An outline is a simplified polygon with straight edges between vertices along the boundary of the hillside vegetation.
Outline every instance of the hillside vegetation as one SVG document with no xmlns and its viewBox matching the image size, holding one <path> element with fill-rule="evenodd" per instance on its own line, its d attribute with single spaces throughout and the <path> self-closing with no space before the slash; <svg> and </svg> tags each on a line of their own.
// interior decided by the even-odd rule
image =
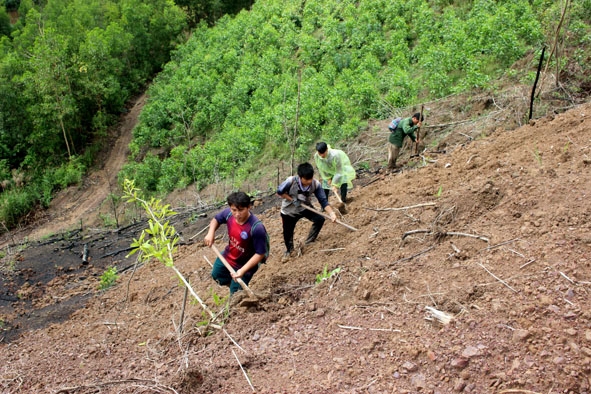
<svg viewBox="0 0 591 394">
<path fill-rule="evenodd" d="M 533 84 L 538 56 L 545 42 L 551 42 L 562 10 L 558 3 L 545 1 L 475 2 L 411 1 L 288 1 L 271 0 L 257 2 L 250 11 L 221 19 L 214 28 L 199 27 L 190 40 L 176 50 L 171 61 L 148 90 L 149 100 L 143 111 L 131 145 L 134 161 L 127 166 L 121 177 L 134 178 L 141 189 L 154 192 L 166 192 L 195 183 L 200 187 L 229 176 L 238 187 L 246 175 L 253 176 L 271 160 L 291 158 L 293 162 L 307 159 L 311 144 L 321 138 L 335 145 L 359 134 L 370 118 L 382 119 L 392 114 L 393 109 L 476 88 L 495 89 L 493 81 L 526 53 L 536 53 L 525 66 L 533 72 L 521 77 Z M 560 34 L 581 42 L 589 38 L 589 12 L 581 2 L 569 8 L 569 24 L 576 32 L 561 30 Z"/>
<path fill-rule="evenodd" d="M 171 2 L 164 0 L 116 0 L 107 2 L 96 0 L 50 0 L 44 5 L 23 0 L 18 9 L 18 18 L 6 35 L 6 26 L 0 30 L 0 178 L 2 194 L 0 201 L 0 223 L 9 228 L 19 223 L 21 217 L 37 204 L 48 206 L 55 190 L 77 183 L 90 165 L 107 132 L 107 128 L 116 121 L 130 97 L 142 89 L 148 79 L 156 73 L 168 59 L 169 52 L 180 40 L 185 24 L 185 14 Z"/>
<path fill-rule="evenodd" d="M 247 175 L 257 176 L 258 170 L 274 159 L 306 160 L 312 143 L 322 138 L 335 146 L 363 132 L 371 118 L 383 119 L 393 114 L 406 115 L 396 110 L 454 93 L 480 89 L 494 90 L 497 77 L 503 74 L 520 82 L 532 83 L 541 48 L 547 45 L 554 74 L 580 78 L 579 84 L 565 87 L 555 94 L 569 98 L 589 82 L 591 0 L 562 4 L 544 0 L 482 1 L 297 1 L 261 0 L 235 16 L 204 18 L 201 12 L 219 12 L 212 2 L 149 0 L 83 1 L 50 0 L 44 5 L 25 0 L 18 7 L 19 18 L 11 26 L 3 9 L 0 13 L 0 219 L 4 229 L 16 227 L 33 207 L 47 207 L 57 190 L 78 182 L 93 163 L 110 125 L 114 123 L 128 99 L 158 73 L 148 92 L 149 98 L 131 144 L 132 159 L 119 177 L 133 179 L 143 191 L 162 194 L 194 184 L 198 189 L 214 181 L 228 177 L 237 187 Z M 202 19 L 185 44 L 186 20 L 191 25 Z M 525 73 L 509 68 L 522 58 Z M 229 9 L 247 4 L 219 2 Z"/>
</svg>

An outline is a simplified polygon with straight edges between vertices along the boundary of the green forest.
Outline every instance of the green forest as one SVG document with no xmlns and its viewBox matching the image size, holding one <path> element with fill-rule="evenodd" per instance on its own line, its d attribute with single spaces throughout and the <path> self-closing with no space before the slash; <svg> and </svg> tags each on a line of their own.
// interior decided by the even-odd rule
<svg viewBox="0 0 591 394">
<path fill-rule="evenodd" d="M 138 188 L 159 196 L 194 183 L 198 188 L 230 175 L 237 183 L 269 160 L 308 159 L 310 146 L 321 138 L 331 143 L 351 139 L 367 126 L 367 120 L 388 118 L 390 109 L 473 89 L 495 89 L 495 80 L 526 54 L 538 54 L 553 41 L 565 5 L 569 15 L 560 32 L 579 51 L 575 60 L 587 76 L 591 54 L 591 0 L 557 2 L 550 0 L 370 0 L 361 2 L 342 0 L 177 1 L 167 0 L 49 0 L 45 2 L 4 0 L 0 12 L 0 219 L 3 229 L 15 227 L 30 210 L 47 206 L 57 190 L 79 182 L 105 144 L 105 137 L 131 97 L 147 89 L 148 99 L 130 145 L 132 154 L 119 179 L 133 179 Z M 527 75 L 533 82 L 536 67 Z"/>
</svg>

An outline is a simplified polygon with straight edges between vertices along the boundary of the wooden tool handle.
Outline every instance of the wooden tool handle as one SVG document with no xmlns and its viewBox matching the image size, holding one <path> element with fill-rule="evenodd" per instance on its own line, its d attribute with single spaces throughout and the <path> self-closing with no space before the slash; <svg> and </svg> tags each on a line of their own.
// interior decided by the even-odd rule
<svg viewBox="0 0 591 394">
<path fill-rule="evenodd" d="M 332 219 L 327 215 L 311 207 L 304 204 L 301 205 L 301 206 L 326 218 L 332 221 Z M 336 222 L 337 223 L 353 231 L 357 231 L 357 229 L 337 219 Z"/>
<path fill-rule="evenodd" d="M 331 185 L 331 189 L 332 187 L 333 192 L 340 203 L 344 203 L 343 202 L 338 192 L 336 187 L 333 185 Z"/>
<path fill-rule="evenodd" d="M 236 272 L 234 269 L 227 261 L 219 251 L 216 246 L 212 244 L 212 246 L 211 247 L 217 256 L 228 270 L 229 270 L 230 273 L 235 274 Z M 241 278 L 236 278 L 235 281 L 252 297 L 256 297 L 254 293 L 246 284 Z"/>
</svg>

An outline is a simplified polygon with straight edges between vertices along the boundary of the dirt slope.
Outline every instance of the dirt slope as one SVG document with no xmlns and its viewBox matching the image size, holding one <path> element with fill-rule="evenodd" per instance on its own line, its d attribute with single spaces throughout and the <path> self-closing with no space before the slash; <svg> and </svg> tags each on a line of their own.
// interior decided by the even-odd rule
<svg viewBox="0 0 591 394">
<path fill-rule="evenodd" d="M 236 306 L 223 318 L 225 331 L 201 328 L 202 310 L 197 304 L 187 305 L 183 336 L 176 334 L 184 294 L 171 270 L 157 263 L 124 272 L 115 287 L 103 293 L 95 293 L 98 275 L 68 275 L 43 291 L 63 289 L 49 298 L 67 301 L 72 288 L 92 296 L 68 320 L 24 333 L 19 339 L 0 343 L 0 388 L 3 393 L 332 393 L 591 393 L 591 209 L 588 202 L 591 189 L 591 104 L 509 131 L 501 130 L 467 144 L 447 143 L 447 153 L 426 153 L 421 159 L 426 166 L 412 170 L 410 161 L 400 174 L 369 174 L 356 185 L 344 221 L 357 228 L 357 233 L 335 224 L 326 224 L 317 242 L 303 250 L 302 255 L 284 264 L 279 261 L 283 250 L 277 198 L 268 200 L 256 209 L 271 235 L 272 257 L 251 282 L 253 290 L 266 298 L 255 306 Z M 198 242 L 187 242 L 179 252 L 175 263 L 213 310 L 222 310 L 213 296 L 227 296 L 227 289 L 212 284 L 205 256 L 213 262 L 214 254 Z M 203 217 L 183 231 L 186 242 L 210 221 Z M 315 279 L 324 270 L 342 269 L 336 276 L 315 285 Z M 425 307 L 451 315 L 450 324 L 440 323 Z M 310 223 L 299 222 L 295 237 L 304 238 Z M 4 316 L 7 323 L 15 316 Z"/>
</svg>

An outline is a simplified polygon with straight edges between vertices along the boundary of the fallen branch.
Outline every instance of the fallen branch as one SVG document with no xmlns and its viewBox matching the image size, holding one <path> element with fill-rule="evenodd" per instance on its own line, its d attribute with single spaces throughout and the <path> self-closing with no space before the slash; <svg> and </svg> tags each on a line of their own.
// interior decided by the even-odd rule
<svg viewBox="0 0 591 394">
<path fill-rule="evenodd" d="M 135 379 L 131 378 L 133 379 L 128 379 L 111 381 L 99 383 L 82 385 L 78 386 L 66 387 L 60 389 L 53 394 L 58 394 L 63 393 L 67 394 L 83 389 L 95 388 L 100 390 L 101 387 L 105 387 L 118 385 L 130 383 L 135 383 L 150 384 L 152 387 L 166 390 L 172 393 L 178 394 L 177 391 L 170 387 L 163 386 L 152 380 L 140 379 Z"/>
<path fill-rule="evenodd" d="M 520 266 L 519 269 L 521 269 L 532 263 L 536 261 L 535 259 L 531 259 L 531 260 Z"/>
<path fill-rule="evenodd" d="M 396 332 L 401 332 L 401 330 L 395 329 L 372 328 L 365 328 L 352 326 L 348 326 L 340 325 L 339 323 L 338 327 L 340 328 L 352 330 L 362 330 L 377 331 Z"/>
<path fill-rule="evenodd" d="M 523 254 L 516 251 L 512 249 L 508 248 L 509 251 L 523 258 L 525 258 L 525 256 Z"/>
<path fill-rule="evenodd" d="M 225 329 L 220 326 L 214 326 L 214 328 L 218 328 L 222 330 L 225 334 L 230 339 L 232 343 L 245 353 L 247 352 L 233 339 Z"/>
<path fill-rule="evenodd" d="M 203 256 L 207 263 L 213 268 L 213 265 L 208 258 L 204 255 L 205 256 Z"/>
<path fill-rule="evenodd" d="M 215 315 L 207 306 L 201 299 L 194 290 L 189 283 L 178 269 L 174 266 L 171 266 L 172 270 L 176 273 L 179 278 L 183 283 L 189 291 L 193 297 L 197 300 L 201 307 L 209 314 L 211 318 L 215 318 Z"/>
<path fill-rule="evenodd" d="M 402 240 L 404 240 L 407 236 L 420 233 L 432 233 L 432 231 L 427 229 L 416 229 L 418 230 L 413 230 L 406 232 L 402 235 Z"/>
<path fill-rule="evenodd" d="M 253 392 L 257 392 L 256 391 L 251 382 L 248 376 L 236 354 L 232 348 L 232 352 L 238 363 L 245 377 L 251 388 Z"/>
<path fill-rule="evenodd" d="M 431 230 L 421 229 L 413 230 L 404 233 L 401 240 L 403 240 L 408 236 L 414 234 L 420 233 L 435 234 L 439 236 L 461 236 L 474 238 L 479 239 L 485 242 L 489 242 L 489 239 L 483 236 L 472 234 L 457 232 L 436 232 L 436 233 Z"/>
<path fill-rule="evenodd" d="M 461 252 L 461 250 L 456 246 L 452 243 L 450 241 L 450 245 L 452 249 L 453 249 L 456 254 L 460 254 Z"/>
<path fill-rule="evenodd" d="M 89 252 L 88 245 L 86 242 L 83 247 L 82 262 L 84 265 L 88 264 L 89 260 L 88 261 L 88 256 Z"/>
<path fill-rule="evenodd" d="M 483 265 L 480 263 L 478 263 L 482 268 L 494 278 L 507 287 L 511 290 L 517 293 L 518 291 L 513 288 L 504 281 L 496 276 L 491 272 Z"/>
<path fill-rule="evenodd" d="M 307 285 L 298 287 L 291 289 L 285 291 L 280 293 L 276 293 L 277 296 L 281 295 L 288 294 L 293 292 L 310 288 L 315 287 L 315 284 L 311 284 L 313 285 Z"/>
<path fill-rule="evenodd" d="M 108 326 L 115 325 L 113 326 L 117 326 L 121 324 L 122 325 L 126 323 L 123 322 L 119 323 L 115 322 L 105 322 L 101 323 L 97 323 L 95 324 L 100 324 Z"/>
<path fill-rule="evenodd" d="M 345 250 L 345 248 L 335 248 L 331 249 L 327 249 L 319 250 L 319 252 L 330 252 L 334 251 Z"/>
<path fill-rule="evenodd" d="M 487 248 L 481 249 L 484 250 L 490 250 L 516 241 L 520 239 L 519 238 L 515 238 L 510 240 L 508 240 L 494 245 L 488 246 Z"/>
<path fill-rule="evenodd" d="M 464 120 L 442 124 L 432 125 L 425 126 L 423 127 L 431 129 L 438 128 L 444 128 L 450 126 L 452 126 L 473 121 L 473 119 L 467 119 L 465 120 Z"/>
<path fill-rule="evenodd" d="M 364 209 L 375 211 L 397 211 L 411 209 L 427 206 L 433 206 L 437 204 L 431 202 L 429 203 L 425 203 L 409 206 L 397 208 L 374 208 L 364 207 Z"/>
<path fill-rule="evenodd" d="M 418 157 L 420 157 L 423 161 L 423 165 L 426 165 L 426 163 L 437 163 L 438 161 L 439 160 L 429 158 L 429 157 L 422 154 L 419 154 Z"/>
<path fill-rule="evenodd" d="M 391 266 L 397 263 L 413 259 L 413 258 L 428 252 L 429 251 L 435 248 L 432 246 L 414 255 L 397 260 L 389 264 L 389 266 Z"/>
<path fill-rule="evenodd" d="M 379 180 L 383 179 L 383 176 L 381 175 L 379 175 L 377 176 L 361 186 L 361 187 L 365 187 Z"/>
<path fill-rule="evenodd" d="M 120 253 L 127 252 L 134 249 L 133 247 L 129 247 L 127 248 L 122 249 L 109 253 L 108 253 L 100 257 L 101 259 L 119 254 Z"/>
<path fill-rule="evenodd" d="M 574 284 L 576 283 L 562 272 L 559 271 L 560 275 L 562 276 L 570 282 L 570 283 Z"/>
<path fill-rule="evenodd" d="M 447 232 L 442 234 L 452 236 L 461 236 L 474 238 L 479 239 L 483 241 L 488 243 L 489 241 L 489 239 L 483 236 L 472 234 L 457 232 Z"/>
</svg>

